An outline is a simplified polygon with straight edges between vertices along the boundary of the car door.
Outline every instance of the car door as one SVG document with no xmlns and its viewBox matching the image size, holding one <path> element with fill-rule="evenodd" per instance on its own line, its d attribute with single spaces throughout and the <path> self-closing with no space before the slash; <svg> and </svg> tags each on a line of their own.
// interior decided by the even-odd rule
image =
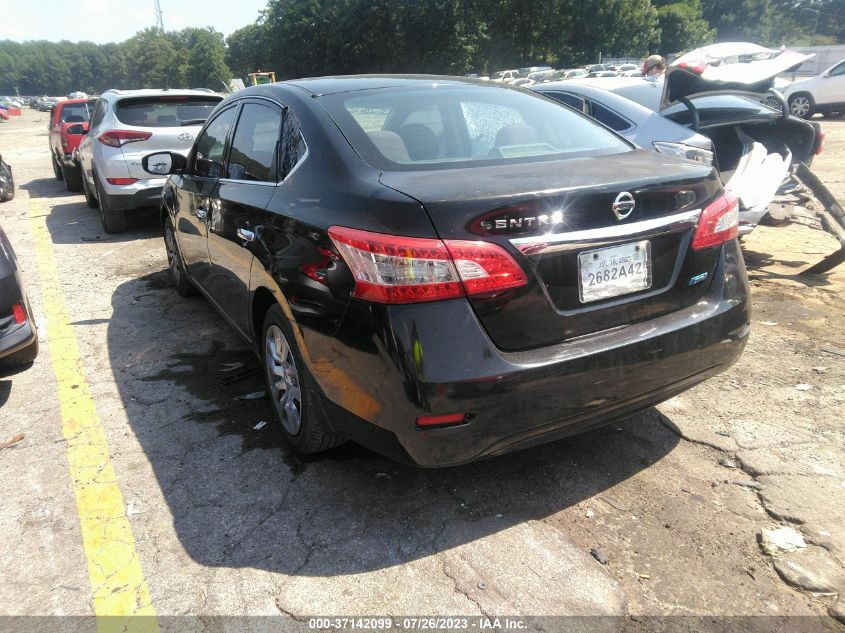
<svg viewBox="0 0 845 633">
<path fill-rule="evenodd" d="M 174 221 L 178 244 L 189 275 L 193 282 L 208 293 L 211 274 L 211 265 L 208 254 L 207 234 L 213 195 L 219 179 L 224 173 L 225 159 L 229 144 L 230 134 L 239 106 L 235 104 L 214 116 L 208 123 L 198 137 L 192 150 L 187 167 L 182 175 L 175 177 L 176 192 Z"/>
<path fill-rule="evenodd" d="M 278 177 L 278 152 L 283 114 L 281 106 L 271 101 L 262 99 L 250 99 L 243 103 L 232 137 L 225 174 L 216 185 L 211 204 L 208 225 L 208 247 L 211 269 L 207 290 L 215 303 L 246 336 L 249 332 L 249 283 L 253 254 L 251 249 L 262 215 L 273 195 Z"/>
<path fill-rule="evenodd" d="M 831 69 L 827 76 L 822 76 L 818 82 L 815 97 L 817 104 L 845 104 L 845 61 Z"/>
</svg>

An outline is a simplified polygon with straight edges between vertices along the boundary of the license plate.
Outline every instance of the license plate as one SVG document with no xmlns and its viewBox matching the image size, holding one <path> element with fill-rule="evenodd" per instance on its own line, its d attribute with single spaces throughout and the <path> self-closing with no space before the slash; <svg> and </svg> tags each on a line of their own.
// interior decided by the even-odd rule
<svg viewBox="0 0 845 633">
<path fill-rule="evenodd" d="M 612 247 L 582 252 L 578 254 L 579 281 L 579 294 L 582 304 L 640 291 L 651 287 L 650 241 L 646 240 Z"/>
</svg>

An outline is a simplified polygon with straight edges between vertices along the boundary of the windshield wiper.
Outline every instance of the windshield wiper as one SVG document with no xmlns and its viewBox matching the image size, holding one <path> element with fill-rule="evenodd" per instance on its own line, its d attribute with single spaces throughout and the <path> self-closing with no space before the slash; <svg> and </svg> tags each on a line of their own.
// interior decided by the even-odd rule
<svg viewBox="0 0 845 633">
<path fill-rule="evenodd" d="M 206 118 L 198 118 L 196 119 L 191 119 L 185 120 L 181 122 L 181 126 L 196 125 L 202 124 L 208 119 Z"/>
</svg>

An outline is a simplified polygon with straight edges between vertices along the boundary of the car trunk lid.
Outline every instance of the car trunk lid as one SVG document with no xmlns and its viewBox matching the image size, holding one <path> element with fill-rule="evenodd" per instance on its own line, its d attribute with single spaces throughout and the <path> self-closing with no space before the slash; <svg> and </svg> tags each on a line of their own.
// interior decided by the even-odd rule
<svg viewBox="0 0 845 633">
<path fill-rule="evenodd" d="M 457 169 L 444 171 L 382 172 L 380 182 L 416 199 L 425 207 L 441 240 L 481 240 L 496 243 L 513 255 L 530 279 L 526 287 L 491 295 L 472 296 L 470 300 L 482 324 L 501 349 L 524 349 L 548 344 L 637 321 L 682 308 L 700 298 L 702 284 L 688 285 L 689 278 L 711 272 L 716 262 L 713 253 L 690 253 L 689 245 L 700 209 L 720 191 L 720 184 L 711 167 L 637 150 L 618 155 L 545 162 Z M 625 279 L 603 281 L 591 289 L 589 275 L 626 264 Z"/>
<path fill-rule="evenodd" d="M 770 49 L 747 43 L 726 43 L 693 50 L 674 61 L 666 71 L 660 109 L 664 109 L 674 103 L 702 94 L 725 91 L 764 94 L 774 85 L 775 78 L 780 74 L 797 68 L 815 55 L 795 51 Z"/>
</svg>

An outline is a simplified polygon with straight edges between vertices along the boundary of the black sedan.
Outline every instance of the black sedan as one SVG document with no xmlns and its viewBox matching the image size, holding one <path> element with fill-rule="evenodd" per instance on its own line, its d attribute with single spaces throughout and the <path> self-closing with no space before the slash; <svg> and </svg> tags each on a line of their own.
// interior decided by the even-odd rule
<svg viewBox="0 0 845 633">
<path fill-rule="evenodd" d="M 529 91 L 467 79 L 415 76 L 360 76 L 307 79 L 248 88 L 222 101 L 199 134 L 188 158 L 165 152 L 145 156 L 143 166 L 152 174 L 172 174 L 162 194 L 162 219 L 171 275 L 180 294 L 201 292 L 254 347 L 264 366 L 269 391 L 286 439 L 300 452 L 318 452 L 350 438 L 395 458 L 427 466 L 458 464 L 563 437 L 652 406 L 726 369 L 740 355 L 749 334 L 748 282 L 737 239 L 737 200 L 723 190 L 713 167 L 641 150 L 585 116 Z"/>
<path fill-rule="evenodd" d="M 30 363 L 36 358 L 38 351 L 37 331 L 23 286 L 15 254 L 4 231 L 0 227 L 0 371 Z"/>
</svg>

